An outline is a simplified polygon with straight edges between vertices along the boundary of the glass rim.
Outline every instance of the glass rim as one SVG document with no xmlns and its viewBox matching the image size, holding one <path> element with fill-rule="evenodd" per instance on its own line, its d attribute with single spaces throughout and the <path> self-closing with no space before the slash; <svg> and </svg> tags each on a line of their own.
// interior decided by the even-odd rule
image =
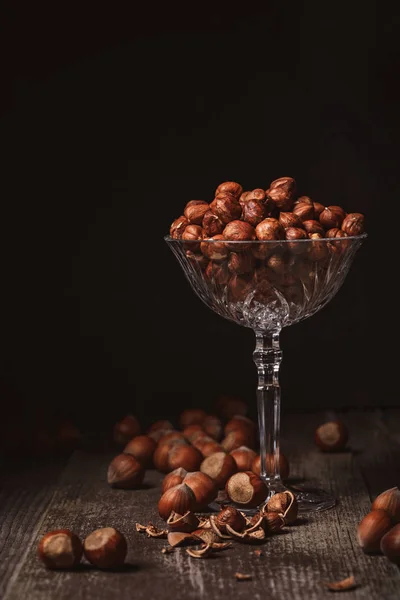
<svg viewBox="0 0 400 600">
<path fill-rule="evenodd" d="M 290 240 L 291 239 L 271 240 L 218 240 L 207 238 L 200 240 L 191 240 L 175 239 L 168 235 L 164 236 L 164 240 L 168 242 L 191 244 L 208 243 L 212 244 L 215 243 L 225 244 L 225 243 L 238 245 L 261 244 L 284 244 L 289 243 L 291 244 L 296 243 L 335 242 L 343 243 L 350 241 L 359 241 L 369 237 L 366 232 L 356 236 L 352 236 L 333 238 L 309 239 L 311 238 Z"/>
</svg>

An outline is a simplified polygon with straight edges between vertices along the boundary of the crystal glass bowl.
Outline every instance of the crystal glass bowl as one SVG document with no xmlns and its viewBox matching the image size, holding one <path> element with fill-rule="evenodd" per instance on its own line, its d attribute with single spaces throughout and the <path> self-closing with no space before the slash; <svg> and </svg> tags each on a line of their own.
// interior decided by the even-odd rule
<svg viewBox="0 0 400 600">
<path fill-rule="evenodd" d="M 330 301 L 340 288 L 349 270 L 355 255 L 367 234 L 353 237 L 270 241 L 246 241 L 240 242 L 220 240 L 186 241 L 165 237 L 166 241 L 178 260 L 193 289 L 208 307 L 223 317 L 240 325 L 250 328 L 255 332 L 256 342 L 253 358 L 258 371 L 258 387 L 257 391 L 261 465 L 261 476 L 268 488 L 268 499 L 274 494 L 286 489 L 281 480 L 279 469 L 280 400 L 279 369 L 282 358 L 279 339 L 281 329 L 310 317 Z M 335 504 L 335 499 L 320 490 L 294 490 L 302 513 L 330 508 Z M 267 461 L 266 454 L 274 458 Z"/>
</svg>

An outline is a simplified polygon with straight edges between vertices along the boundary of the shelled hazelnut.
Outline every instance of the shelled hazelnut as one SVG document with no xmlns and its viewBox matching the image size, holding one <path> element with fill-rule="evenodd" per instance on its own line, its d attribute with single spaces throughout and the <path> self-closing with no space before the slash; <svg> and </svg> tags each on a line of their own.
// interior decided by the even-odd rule
<svg viewBox="0 0 400 600">
<path fill-rule="evenodd" d="M 243 188 L 242 187 L 239 183 L 231 181 L 227 181 L 222 183 L 217 187 L 216 191 L 216 195 L 220 194 L 221 193 L 229 193 L 233 195 L 237 200 L 238 201 L 240 197 L 243 192 Z"/>
<path fill-rule="evenodd" d="M 251 273 L 254 269 L 255 265 L 255 258 L 253 254 L 248 251 L 243 252 L 231 252 L 229 255 L 228 266 L 228 270 L 232 273 L 242 275 L 247 273 Z"/>
<path fill-rule="evenodd" d="M 179 217 L 178 217 L 172 224 L 170 228 L 170 234 L 171 238 L 176 239 L 182 239 L 182 235 L 185 229 L 189 223 L 188 219 L 184 216 L 183 215 Z"/>
<path fill-rule="evenodd" d="M 317 233 L 324 237 L 324 233 L 325 233 L 324 229 L 320 223 L 317 220 L 311 219 L 303 222 L 302 225 L 307 233 L 310 234 Z"/>
<path fill-rule="evenodd" d="M 339 206 L 329 206 L 324 209 L 321 213 L 319 217 L 320 223 L 327 229 L 338 227 L 340 228 L 344 219 L 346 215 L 345 211 Z"/>
<path fill-rule="evenodd" d="M 193 200 L 189 201 L 184 210 L 184 215 L 190 224 L 201 225 L 205 214 L 209 209 L 209 205 L 207 202 L 199 200 Z"/>
<path fill-rule="evenodd" d="M 200 252 L 200 243 L 193 243 L 203 239 L 205 234 L 201 226 L 197 225 L 188 225 L 185 229 L 182 234 L 182 240 L 190 242 L 186 246 L 188 250 L 190 250 L 195 253 Z"/>
<path fill-rule="evenodd" d="M 203 255 L 209 259 L 217 262 L 225 260 L 229 254 L 229 250 L 225 242 L 225 239 L 223 235 L 219 234 L 209 238 L 205 241 L 201 242 L 200 249 Z"/>
<path fill-rule="evenodd" d="M 216 213 L 215 214 L 210 208 L 204 215 L 202 223 L 202 227 L 207 237 L 212 237 L 222 233 L 225 226 L 223 222 Z"/>
<path fill-rule="evenodd" d="M 300 202 L 294 206 L 293 211 L 294 214 L 299 217 L 299 219 L 303 222 L 309 220 L 313 220 L 315 216 L 314 209 L 314 207 L 312 203 L 311 204 L 304 202 Z"/>
<path fill-rule="evenodd" d="M 227 224 L 223 231 L 223 235 L 226 240 L 234 242 L 241 242 L 255 240 L 256 238 L 256 233 L 253 226 L 243 221 L 237 220 L 233 220 Z M 245 244 L 226 244 L 230 250 L 240 252 L 238 251 L 243 251 L 249 248 L 249 245 Z"/>
<path fill-rule="evenodd" d="M 225 225 L 241 217 L 242 211 L 241 205 L 236 201 L 235 197 L 228 193 L 219 193 L 213 200 L 210 205 L 211 210 L 220 220 Z"/>
<path fill-rule="evenodd" d="M 296 192 L 296 183 L 294 179 L 290 177 L 282 177 L 271 182 L 269 189 L 266 192 L 266 196 L 273 201 L 276 207 L 281 211 L 290 211 L 294 204 Z"/>
<path fill-rule="evenodd" d="M 264 203 L 260 201 L 253 199 L 249 199 L 243 204 L 242 209 L 242 217 L 243 221 L 247 222 L 254 227 L 264 219 L 267 215 L 267 211 Z"/>
<path fill-rule="evenodd" d="M 364 231 L 364 225 L 365 217 L 360 213 L 349 213 L 343 220 L 341 226 L 342 230 L 349 236 L 356 236 L 362 234 Z"/>
<path fill-rule="evenodd" d="M 285 231 L 284 229 L 277 219 L 269 217 L 260 222 L 256 227 L 255 232 L 256 236 L 258 240 L 277 240 L 284 239 L 285 235 Z"/>
<path fill-rule="evenodd" d="M 300 228 L 303 227 L 303 223 L 299 217 L 299 216 L 292 212 L 281 212 L 279 216 L 279 223 L 286 229 L 290 227 L 296 227 Z"/>
</svg>

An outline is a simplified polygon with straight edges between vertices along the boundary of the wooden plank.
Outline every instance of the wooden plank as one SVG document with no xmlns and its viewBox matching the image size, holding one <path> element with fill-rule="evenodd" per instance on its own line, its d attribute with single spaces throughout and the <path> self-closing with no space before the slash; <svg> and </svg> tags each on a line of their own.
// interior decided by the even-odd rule
<svg viewBox="0 0 400 600">
<path fill-rule="evenodd" d="M 11 464 L 8 472 L 2 471 L 2 478 L 0 494 L 0 598 L 2 597 L 15 570 L 20 564 L 25 554 L 27 542 L 37 534 L 42 516 L 50 502 L 55 489 L 57 479 L 62 471 L 65 460 L 50 462 L 39 462 L 35 464 L 25 465 L 16 462 Z"/>
<path fill-rule="evenodd" d="M 106 471 L 111 455 L 107 453 L 97 454 L 76 453 L 63 474 L 40 528 L 29 540 L 25 559 L 9 585 L 4 599 L 15 600 L 28 596 L 30 600 L 77 598 L 93 599 L 164 598 L 189 599 L 234 597 L 238 599 L 285 598 L 319 600 L 332 597 L 321 582 L 340 580 L 353 572 L 361 586 L 352 592 L 352 599 L 397 599 L 400 586 L 400 571 L 383 557 L 364 555 L 356 542 L 356 525 L 369 510 L 370 498 L 357 458 L 350 452 L 328 455 L 319 452 L 313 444 L 313 432 L 317 423 L 325 419 L 325 415 L 299 415 L 284 421 L 284 435 L 292 468 L 293 481 L 303 477 L 329 489 L 340 498 L 337 507 L 290 528 L 281 535 L 272 537 L 261 549 L 264 555 L 257 557 L 250 546 L 239 545 L 208 560 L 196 560 L 187 556 L 184 549 L 176 549 L 170 556 L 160 553 L 166 541 L 149 539 L 135 531 L 135 523 L 153 521 L 160 524 L 156 509 L 160 491 L 160 475 L 150 470 L 146 476 L 147 488 L 134 491 L 111 490 L 106 483 Z M 96 528 L 109 525 L 117 527 L 126 535 L 129 544 L 128 567 L 124 572 L 114 573 L 98 571 L 86 566 L 75 572 L 51 572 L 41 567 L 36 558 L 36 547 L 40 536 L 51 529 L 67 526 L 83 537 Z M 355 438 L 359 451 L 364 451 L 369 441 L 368 430 L 359 434 L 358 429 Z M 252 581 L 238 583 L 233 576 L 236 571 L 252 574 Z"/>
</svg>

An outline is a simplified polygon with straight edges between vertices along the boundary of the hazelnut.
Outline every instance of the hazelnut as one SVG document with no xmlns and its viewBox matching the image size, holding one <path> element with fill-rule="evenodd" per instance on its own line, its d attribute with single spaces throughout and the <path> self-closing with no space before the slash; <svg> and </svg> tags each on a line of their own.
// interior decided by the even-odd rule
<svg viewBox="0 0 400 600">
<path fill-rule="evenodd" d="M 217 188 L 216 192 L 216 196 L 217 195 L 221 193 L 227 193 L 231 194 L 238 200 L 243 192 L 243 188 L 242 187 L 239 183 L 230 181 L 229 181 L 221 183 Z"/>
<path fill-rule="evenodd" d="M 288 247 L 290 251 L 294 254 L 301 254 L 307 252 L 308 249 L 307 244 L 297 243 L 298 240 L 308 239 L 308 236 L 305 230 L 301 228 L 290 227 L 285 230 L 286 240 L 293 240 L 293 242 L 288 243 Z"/>
<path fill-rule="evenodd" d="M 400 523 L 394 527 L 382 537 L 380 544 L 380 549 L 383 554 L 392 562 L 400 566 Z"/>
<path fill-rule="evenodd" d="M 265 203 L 266 201 L 266 194 L 264 190 L 260 188 L 256 188 L 251 191 L 247 192 L 244 192 L 248 195 L 245 197 L 245 201 L 255 200 L 258 201 Z M 242 194 L 241 199 L 243 195 L 244 194 Z"/>
<path fill-rule="evenodd" d="M 185 436 L 182 432 L 174 430 L 166 432 L 160 438 L 158 442 L 158 447 L 159 447 L 165 444 L 170 445 L 172 444 L 170 443 L 181 442 L 186 442 Z"/>
<path fill-rule="evenodd" d="M 295 205 L 293 209 L 293 213 L 297 215 L 302 222 L 309 220 L 313 220 L 315 215 L 314 214 L 314 209 L 313 204 L 308 204 L 304 202 L 299 202 L 299 203 Z"/>
<path fill-rule="evenodd" d="M 199 269 L 202 271 L 204 271 L 208 265 L 208 259 L 202 254 L 195 253 L 190 250 L 186 250 L 186 256 L 188 259 L 192 264 L 195 269 Z"/>
<path fill-rule="evenodd" d="M 210 205 L 212 211 L 225 225 L 234 220 L 240 218 L 242 211 L 240 204 L 236 201 L 235 197 L 230 194 L 225 193 L 217 195 Z"/>
<path fill-rule="evenodd" d="M 248 430 L 238 430 L 232 431 L 228 433 L 221 443 L 222 448 L 227 452 L 229 452 L 242 446 L 253 447 L 255 444 L 254 438 L 254 434 Z"/>
<path fill-rule="evenodd" d="M 213 213 L 211 209 L 205 213 L 202 224 L 202 227 L 207 237 L 212 237 L 221 233 L 225 226 L 221 219 L 217 215 Z"/>
<path fill-rule="evenodd" d="M 94 531 L 85 538 L 84 545 L 84 553 L 87 560 L 93 565 L 100 569 L 113 569 L 120 568 L 124 564 L 127 553 L 127 543 L 125 537 L 117 530 L 111 527 L 106 527 Z"/>
<path fill-rule="evenodd" d="M 230 302 L 244 302 L 252 290 L 251 279 L 248 275 L 242 275 L 242 276 L 234 274 L 229 280 L 228 285 L 228 298 Z"/>
<path fill-rule="evenodd" d="M 226 484 L 225 489 L 230 499 L 237 504 L 239 504 L 247 508 L 252 508 L 256 507 L 266 499 L 268 492 L 267 488 L 262 480 L 251 471 L 250 471 L 236 473 L 230 477 Z"/>
<path fill-rule="evenodd" d="M 313 202 L 314 211 L 315 215 L 315 219 L 319 219 L 320 214 L 324 211 L 325 208 L 323 204 L 317 202 Z"/>
<path fill-rule="evenodd" d="M 390 516 L 385 510 L 380 509 L 376 509 L 367 514 L 362 520 L 358 526 L 357 533 L 358 542 L 365 553 L 376 552 L 380 552 L 380 544 L 383 537 L 391 528 L 392 524 Z"/>
<path fill-rule="evenodd" d="M 183 444 L 178 444 L 171 447 L 168 457 L 168 461 L 169 471 L 174 470 L 180 466 L 188 471 L 197 471 L 203 459 L 203 457 L 199 450 L 192 446 Z"/>
<path fill-rule="evenodd" d="M 204 232 L 200 225 L 188 225 L 185 229 L 182 234 L 182 240 L 188 243 L 185 244 L 185 248 L 192 251 L 194 253 L 200 253 L 200 243 L 197 243 L 198 240 L 202 240 L 204 237 Z"/>
<path fill-rule="evenodd" d="M 315 442 L 320 449 L 326 452 L 339 451 L 345 448 L 348 438 L 348 432 L 343 422 L 339 421 L 334 421 L 332 422 L 328 422 L 318 427 L 315 432 Z"/>
<path fill-rule="evenodd" d="M 252 470 L 252 465 L 257 455 L 255 451 L 251 449 L 246 446 L 241 446 L 229 452 L 234 459 L 236 463 L 238 471 L 248 471 Z"/>
<path fill-rule="evenodd" d="M 323 240 L 323 236 L 317 233 L 309 234 L 309 239 L 314 240 L 309 251 L 309 256 L 310 260 L 318 262 L 322 261 L 327 258 L 329 251 L 326 242 L 317 240 Z"/>
<path fill-rule="evenodd" d="M 108 468 L 107 477 L 108 482 L 111 487 L 125 489 L 134 489 L 140 486 L 143 481 L 145 473 L 144 469 L 140 462 L 133 456 L 129 454 L 120 454 L 113 459 Z"/>
<path fill-rule="evenodd" d="M 153 464 L 157 470 L 163 473 L 167 473 L 174 469 L 170 468 L 169 457 L 170 451 L 173 446 L 189 446 L 185 439 L 181 439 L 179 440 L 172 440 L 158 445 L 154 453 L 153 458 Z"/>
<path fill-rule="evenodd" d="M 270 498 L 267 503 L 264 510 L 267 512 L 275 512 L 281 515 L 284 519 L 285 523 L 289 524 L 295 522 L 297 518 L 298 514 L 298 503 L 296 498 L 293 493 L 289 491 L 277 493 Z"/>
<path fill-rule="evenodd" d="M 184 429 L 190 425 L 196 424 L 201 425 L 207 416 L 206 412 L 202 409 L 198 409 L 190 409 L 184 410 L 181 414 L 179 418 L 179 423 L 181 428 Z"/>
<path fill-rule="evenodd" d="M 256 235 L 258 240 L 277 240 L 284 239 L 285 235 L 285 230 L 276 218 L 266 218 L 258 224 L 255 230 Z"/>
<path fill-rule="evenodd" d="M 231 252 L 229 256 L 228 264 L 228 268 L 230 272 L 235 273 L 240 275 L 252 272 L 255 266 L 255 258 L 253 254 L 248 251 L 246 252 Z"/>
<path fill-rule="evenodd" d="M 205 214 L 209 209 L 209 205 L 207 202 L 199 200 L 193 200 L 189 201 L 184 210 L 184 215 L 187 219 L 190 224 L 194 224 L 201 225 Z"/>
<path fill-rule="evenodd" d="M 304 228 L 308 234 L 317 233 L 324 237 L 325 233 L 324 229 L 319 222 L 313 219 L 311 219 L 303 222 L 303 224 L 302 224 Z"/>
<path fill-rule="evenodd" d="M 289 477 L 289 473 L 290 469 L 288 460 L 284 454 L 281 451 L 279 454 L 279 467 L 280 475 L 282 479 L 286 479 Z M 251 469 L 256 475 L 260 476 L 261 468 L 261 462 L 260 455 L 257 455 L 254 459 L 252 464 Z M 267 468 L 268 472 L 272 472 L 274 468 L 274 456 L 270 454 L 266 454 Z"/>
<path fill-rule="evenodd" d="M 340 238 L 347 237 L 347 235 L 342 229 L 336 228 L 330 228 L 326 233 L 326 237 L 329 238 Z"/>
<path fill-rule="evenodd" d="M 246 201 L 243 205 L 242 210 L 242 219 L 246 222 L 250 223 L 254 227 L 263 220 L 266 216 L 266 208 L 263 202 L 253 199 L 251 199 Z"/>
<path fill-rule="evenodd" d="M 77 566 L 81 560 L 83 552 L 83 547 L 79 537 L 68 529 L 61 529 L 49 532 L 42 537 L 38 547 L 38 555 L 47 568 L 52 569 L 71 569 Z"/>
<path fill-rule="evenodd" d="M 289 227 L 293 227 L 302 228 L 303 224 L 299 217 L 299 216 L 292 212 L 281 212 L 279 216 L 279 222 L 285 229 Z"/>
<path fill-rule="evenodd" d="M 142 435 L 134 438 L 125 446 L 124 451 L 125 454 L 129 454 L 135 457 L 145 468 L 151 466 L 152 462 L 153 455 L 157 445 L 155 441 L 150 437 L 146 435 Z"/>
<path fill-rule="evenodd" d="M 235 507 L 231 506 L 226 506 L 216 515 L 215 522 L 218 529 L 222 534 L 226 534 L 227 532 L 226 526 L 229 525 L 233 529 L 238 532 L 244 531 L 246 524 L 246 519 Z"/>
<path fill-rule="evenodd" d="M 159 440 L 166 435 L 166 434 L 171 432 L 172 428 L 172 426 L 171 425 L 171 430 L 158 430 L 152 431 L 148 433 L 148 436 L 152 439 L 158 444 Z"/>
<path fill-rule="evenodd" d="M 189 486 L 184 483 L 182 483 L 168 489 L 161 497 L 158 504 L 158 510 L 160 517 L 166 521 L 172 512 L 175 512 L 182 515 L 189 511 L 195 511 L 196 501 L 195 494 Z"/>
<path fill-rule="evenodd" d="M 256 240 L 256 234 L 254 228 L 250 224 L 243 221 L 233 220 L 232 222 L 228 223 L 223 232 L 224 239 L 234 242 L 243 242 L 249 240 Z M 235 252 L 243 251 L 249 248 L 251 245 L 243 243 L 237 244 L 227 244 L 230 250 L 237 251 Z"/>
<path fill-rule="evenodd" d="M 208 505 L 216 498 L 218 492 L 216 484 L 211 477 L 204 473 L 199 471 L 187 473 L 184 479 L 184 483 L 193 491 L 196 500 L 195 509 L 197 511 L 205 510 Z"/>
<path fill-rule="evenodd" d="M 282 255 L 278 254 L 273 254 L 268 258 L 267 265 L 270 270 L 271 270 L 274 275 L 278 275 L 280 276 L 284 274 L 288 267 Z"/>
<path fill-rule="evenodd" d="M 140 434 L 141 429 L 138 420 L 134 415 L 128 415 L 114 425 L 114 441 L 118 444 L 122 446 L 126 445 L 132 438 Z"/>
<path fill-rule="evenodd" d="M 197 446 L 203 457 L 207 457 L 216 452 L 224 451 L 224 448 L 217 442 L 213 438 L 205 439 L 204 438 L 199 440 Z"/>
<path fill-rule="evenodd" d="M 349 213 L 344 219 L 341 225 L 342 230 L 349 236 L 358 236 L 364 232 L 364 224 L 365 218 L 363 214 L 359 213 Z"/>
<path fill-rule="evenodd" d="M 218 452 L 204 459 L 200 467 L 200 471 L 211 477 L 218 489 L 222 489 L 229 478 L 232 475 L 237 472 L 237 468 L 236 463 L 232 456 L 223 452 Z"/>
<path fill-rule="evenodd" d="M 319 217 L 320 223 L 326 228 L 324 229 L 329 229 L 333 228 L 340 227 L 346 215 L 345 211 L 341 207 L 337 206 L 329 206 L 324 209 L 321 213 Z"/>
<path fill-rule="evenodd" d="M 167 420 L 158 420 L 152 424 L 148 430 L 148 434 L 153 432 L 156 431 L 167 431 L 172 430 L 174 429 L 172 424 Z"/>
<path fill-rule="evenodd" d="M 162 484 L 162 491 L 163 493 L 172 487 L 173 487 L 182 483 L 184 479 L 187 474 L 187 472 L 184 468 L 180 467 L 167 474 L 164 478 Z"/>
<path fill-rule="evenodd" d="M 219 234 L 202 242 L 200 246 L 202 254 L 211 260 L 216 261 L 222 261 L 226 259 L 229 253 L 229 250 L 223 236 Z"/>
<path fill-rule="evenodd" d="M 257 429 L 257 427 L 254 421 L 244 415 L 236 414 L 228 421 L 224 428 L 224 433 L 228 434 L 233 431 L 242 430 L 249 431 L 254 434 Z"/>
<path fill-rule="evenodd" d="M 393 523 L 400 523 L 400 491 L 396 486 L 383 492 L 379 495 L 377 497 L 372 504 L 372 509 L 383 509 L 389 514 L 392 519 Z"/>
<path fill-rule="evenodd" d="M 295 203 L 295 205 L 298 204 L 303 203 L 307 204 L 312 205 L 314 204 L 312 200 L 309 196 L 304 196 L 306 195 L 298 197 Z"/>
<path fill-rule="evenodd" d="M 177 219 L 173 222 L 170 228 L 170 234 L 171 238 L 176 239 L 181 239 L 182 237 L 183 232 L 185 229 L 189 224 L 189 222 L 186 217 L 182 215 Z"/>
<path fill-rule="evenodd" d="M 244 400 L 236 396 L 226 395 L 221 395 L 218 399 L 216 403 L 216 408 L 219 415 L 224 419 L 228 420 L 237 415 L 241 415 L 245 416 L 248 411 L 248 407 Z"/>
<path fill-rule="evenodd" d="M 294 179 L 290 177 L 282 177 L 275 180 L 270 184 L 270 188 L 266 192 L 266 196 L 273 201 L 276 207 L 281 211 L 290 211 L 293 206 L 296 193 L 296 183 Z"/>
<path fill-rule="evenodd" d="M 191 424 L 184 428 L 183 433 L 184 437 L 191 442 L 198 436 L 200 435 L 204 435 L 205 431 L 202 425 L 198 424 Z"/>
<path fill-rule="evenodd" d="M 226 263 L 220 264 L 210 261 L 210 262 L 206 269 L 205 274 L 206 278 L 212 285 L 219 286 L 223 286 L 227 284 L 230 278 L 230 273 Z"/>
<path fill-rule="evenodd" d="M 216 416 L 210 415 L 205 418 L 203 423 L 203 427 L 205 432 L 214 439 L 218 441 L 221 439 L 222 435 L 223 428 L 221 420 Z"/>
</svg>

